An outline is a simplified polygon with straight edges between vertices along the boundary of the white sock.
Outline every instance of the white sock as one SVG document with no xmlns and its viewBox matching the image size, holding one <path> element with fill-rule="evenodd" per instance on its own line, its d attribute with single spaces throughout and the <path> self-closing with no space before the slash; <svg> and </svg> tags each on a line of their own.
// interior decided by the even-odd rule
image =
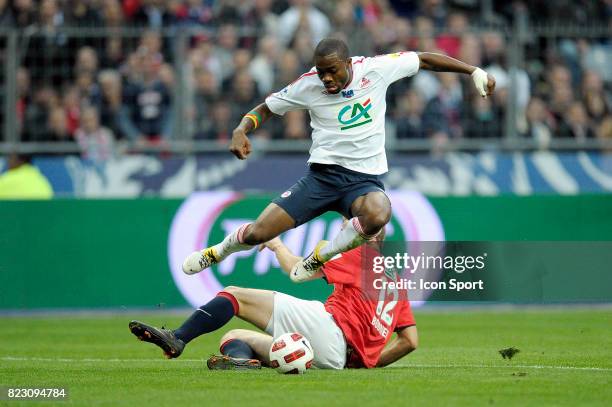
<svg viewBox="0 0 612 407">
<path fill-rule="evenodd" d="M 363 233 L 363 230 L 357 217 L 353 217 L 347 223 L 335 237 L 325 246 L 321 250 L 319 254 L 323 261 L 327 261 L 339 253 L 345 252 L 359 246 L 376 235 L 377 234 L 370 236 Z"/>
<path fill-rule="evenodd" d="M 244 224 L 227 236 L 226 236 L 222 242 L 214 246 L 215 251 L 220 260 L 221 260 L 233 253 L 250 249 L 254 246 L 243 243 L 243 235 L 246 228 L 251 224 Z"/>
</svg>

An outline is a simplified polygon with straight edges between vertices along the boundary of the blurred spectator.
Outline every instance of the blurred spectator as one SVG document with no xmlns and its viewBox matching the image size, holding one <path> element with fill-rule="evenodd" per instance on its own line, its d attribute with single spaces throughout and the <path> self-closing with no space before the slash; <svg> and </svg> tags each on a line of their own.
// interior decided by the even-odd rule
<svg viewBox="0 0 612 407">
<path fill-rule="evenodd" d="M 12 10 L 9 5 L 8 0 L 0 0 L 0 27 L 10 27 L 14 25 L 15 21 Z"/>
<path fill-rule="evenodd" d="M 463 35 L 461 42 L 461 46 L 459 52 L 458 59 L 463 61 L 474 66 L 482 66 L 481 44 L 478 36 L 474 34 L 468 33 Z"/>
<path fill-rule="evenodd" d="M 211 114 L 215 102 L 219 97 L 219 89 L 217 81 L 211 72 L 202 68 L 197 68 L 194 74 L 195 84 L 194 104 L 193 102 L 194 114 L 194 132 L 195 138 L 206 138 L 210 137 L 214 125 Z"/>
<path fill-rule="evenodd" d="M 8 160 L 8 170 L 4 173 L 0 175 L 0 199 L 51 199 L 53 196 L 53 190 L 48 180 L 36 167 L 31 164 L 31 157 L 27 155 L 14 153 L 9 155 Z"/>
<path fill-rule="evenodd" d="M 143 48 L 139 48 L 135 57 L 135 71 L 133 76 L 127 83 L 124 89 L 120 123 L 122 132 L 131 140 L 143 143 L 150 141 L 157 141 L 161 138 L 166 139 L 170 138 L 172 134 L 172 122 L 169 90 L 160 79 L 159 72 L 159 62 L 156 57 Z"/>
<path fill-rule="evenodd" d="M 97 10 L 93 9 L 87 0 L 68 0 L 66 3 L 65 23 L 69 26 L 82 27 L 96 27 L 101 25 L 102 21 Z"/>
<path fill-rule="evenodd" d="M 76 86 L 70 86 L 65 88 L 63 92 L 62 104 L 66 115 L 66 124 L 68 131 L 69 135 L 74 135 L 74 133 L 78 127 L 81 113 L 81 96 L 79 90 Z"/>
<path fill-rule="evenodd" d="M 554 120 L 550 114 L 546 109 L 545 103 L 540 98 L 532 98 L 529 103 L 526 110 L 527 128 L 525 135 L 528 138 L 533 140 L 542 148 L 548 147 L 552 138 L 553 132 L 553 124 Z"/>
<path fill-rule="evenodd" d="M 612 48 L 609 43 L 607 44 L 588 44 L 583 51 L 583 64 L 585 68 L 596 72 L 607 82 L 612 82 L 612 75 L 610 67 L 612 64 Z"/>
<path fill-rule="evenodd" d="M 573 138 L 578 141 L 581 142 L 588 138 L 594 138 L 595 134 L 589 124 L 585 108 L 580 102 L 573 102 L 567 109 L 564 115 L 564 119 L 559 128 L 558 137 L 567 138 Z"/>
<path fill-rule="evenodd" d="M 39 18 L 37 26 L 38 32 L 30 38 L 26 55 L 26 66 L 30 67 L 32 80 L 36 84 L 58 84 L 62 82 L 62 79 L 68 76 L 66 61 L 69 61 L 69 56 L 72 51 L 67 47 L 68 41 L 67 36 L 59 31 L 63 24 L 63 16 L 59 8 L 57 0 L 42 0 L 39 9 Z"/>
<path fill-rule="evenodd" d="M 45 141 L 46 137 L 47 125 L 50 109 L 59 106 L 59 99 L 57 94 L 50 86 L 44 86 L 34 90 L 32 102 L 27 105 L 24 118 L 23 139 L 26 141 Z"/>
<path fill-rule="evenodd" d="M 584 72 L 582 83 L 582 99 L 584 102 L 588 114 L 590 118 L 596 121 L 600 121 L 607 115 L 610 113 L 609 98 L 606 97 L 604 86 L 600 76 L 594 71 L 588 70 Z"/>
<path fill-rule="evenodd" d="M 213 10 L 214 1 L 210 0 L 187 0 L 178 6 L 176 17 L 179 23 L 188 26 L 198 27 L 212 23 L 214 15 Z"/>
<path fill-rule="evenodd" d="M 416 37 L 410 41 L 410 48 L 416 50 L 426 52 L 430 52 L 436 49 L 435 44 L 435 32 L 434 25 L 431 19 L 422 16 L 418 17 L 414 20 L 414 27 L 415 25 L 414 33 Z"/>
<path fill-rule="evenodd" d="M 352 0 L 341 0 L 336 2 L 333 17 L 333 27 L 335 31 L 335 36 L 340 36 L 347 44 L 353 55 L 361 55 L 366 56 L 372 51 L 373 47 L 372 37 L 365 27 L 356 21 L 357 16 Z"/>
<path fill-rule="evenodd" d="M 218 0 L 216 18 L 219 24 L 227 24 L 236 25 L 236 26 L 241 24 L 241 14 L 239 10 L 243 1 L 239 0 Z"/>
<path fill-rule="evenodd" d="M 463 127 L 464 136 L 468 138 L 494 138 L 499 137 L 501 130 L 503 124 L 499 113 L 494 105 L 493 98 L 484 98 L 474 93 L 471 99 L 471 103 L 465 118 L 465 123 Z"/>
<path fill-rule="evenodd" d="M 98 110 L 100 125 L 112 131 L 116 137 L 140 140 L 170 137 L 174 110 L 170 96 L 175 90 L 186 102 L 185 117 L 193 119 L 193 126 L 182 126 L 201 138 L 224 139 L 228 129 L 214 122 L 216 117 L 225 117 L 229 107 L 232 126 L 262 96 L 281 89 L 312 67 L 312 49 L 323 36 L 334 35 L 347 41 L 352 55 L 370 56 L 403 50 L 442 52 L 483 68 L 497 78 L 496 95 L 485 100 L 475 97 L 468 77 L 454 82 L 452 92 L 437 74 L 423 70 L 413 78 L 394 83 L 387 96 L 387 105 L 399 137 L 433 137 L 439 147 L 452 137 L 501 136 L 507 108 L 515 97 L 517 130 L 528 137 L 542 140 L 559 137 L 587 139 L 606 132 L 611 110 L 612 52 L 607 36 L 590 33 L 591 26 L 609 23 L 609 8 L 606 1 L 578 2 L 574 0 L 517 2 L 493 2 L 494 13 L 482 19 L 480 7 L 475 1 L 411 0 L 341 0 L 330 2 L 315 0 L 95 0 L 0 0 L 0 26 L 21 28 L 19 47 L 24 47 L 17 78 L 17 122 L 26 140 L 48 140 L 52 109 L 63 107 L 68 134 L 72 134 L 79 125 L 81 110 L 94 105 Z M 539 24 L 559 23 L 559 36 L 528 33 L 519 66 L 511 53 L 512 21 L 521 10 L 528 10 L 530 21 Z M 301 138 L 300 120 L 293 117 L 272 123 L 258 132 L 258 137 L 278 137 Z M 175 51 L 172 27 L 188 26 L 198 31 L 188 35 L 184 54 Z M 584 35 L 561 36 L 567 22 L 590 25 Z M 123 36 L 123 28 L 133 26 L 145 28 L 141 37 Z M 73 26 L 89 28 L 77 37 L 62 28 Z M 174 59 L 185 54 L 185 62 Z M 511 77 L 517 80 L 511 89 Z"/>
<path fill-rule="evenodd" d="M 405 92 L 398 100 L 395 115 L 397 138 L 401 139 L 406 138 L 421 138 L 425 137 L 423 126 L 423 113 L 425 106 L 423 99 L 419 93 L 416 90 L 412 89 Z"/>
<path fill-rule="evenodd" d="M 420 11 L 421 15 L 425 16 L 433 21 L 436 27 L 443 27 L 447 14 L 446 2 L 443 0 L 422 0 L 420 3 Z"/>
<path fill-rule="evenodd" d="M 441 85 L 439 90 L 437 96 L 430 100 L 427 104 L 423 114 L 423 124 L 426 136 L 430 136 L 440 132 L 448 138 L 454 138 L 462 136 L 461 118 L 463 99 L 461 87 L 457 75 L 450 73 L 437 73 Z"/>
<path fill-rule="evenodd" d="M 608 116 L 602 121 L 597 130 L 597 136 L 600 140 L 609 142 L 612 141 L 612 116 Z"/>
<path fill-rule="evenodd" d="M 34 25 L 36 22 L 36 13 L 34 4 L 34 0 L 14 0 L 13 5 L 13 17 L 17 27 L 21 29 Z"/>
<path fill-rule="evenodd" d="M 265 36 L 270 36 L 275 38 L 278 30 L 278 16 L 271 11 L 273 0 L 254 0 L 251 2 L 251 7 L 245 14 L 243 21 L 243 26 L 251 30 L 255 30 L 256 38 L 261 38 Z"/>
<path fill-rule="evenodd" d="M 220 65 L 220 80 L 224 80 L 234 74 L 234 54 L 236 51 L 238 44 L 238 35 L 236 27 L 230 24 L 227 24 L 220 27 L 218 34 L 217 46 L 213 48 L 212 53 Z"/>
<path fill-rule="evenodd" d="M 424 70 L 419 72 L 412 80 L 412 85 L 415 90 L 417 90 L 424 100 L 427 103 L 435 97 L 438 93 L 440 89 L 440 83 L 437 77 L 434 72 Z"/>
<path fill-rule="evenodd" d="M 297 79 L 303 72 L 301 69 L 299 61 L 296 54 L 293 50 L 288 50 L 281 54 L 278 64 L 278 74 L 275 83 L 273 87 L 273 91 L 278 91 Z"/>
<path fill-rule="evenodd" d="M 98 68 L 98 59 L 96 51 L 91 47 L 83 47 L 78 50 L 76 59 L 75 68 L 75 72 L 87 72 L 93 75 L 96 75 Z"/>
<path fill-rule="evenodd" d="M 139 42 L 139 47 L 147 50 L 147 52 L 161 64 L 164 60 L 163 43 L 161 35 L 159 31 L 151 30 L 146 30 L 142 35 Z"/>
<path fill-rule="evenodd" d="M 283 117 L 283 129 L 285 138 L 294 140 L 301 139 L 307 139 L 310 134 L 306 119 L 307 115 L 305 111 L 301 110 L 294 110 L 286 113 Z"/>
<path fill-rule="evenodd" d="M 211 72 L 220 84 L 222 76 L 222 71 L 223 69 L 220 61 L 214 53 L 214 46 L 209 40 L 201 38 L 197 40 L 195 47 L 190 54 L 189 61 L 193 69 L 205 69 Z"/>
<path fill-rule="evenodd" d="M 204 139 L 215 140 L 219 141 L 221 143 L 226 143 L 231 137 L 232 132 L 236 124 L 232 122 L 232 110 L 230 104 L 224 101 L 220 101 L 214 104 L 211 111 L 211 121 L 212 125 L 206 130 L 201 133 L 198 133 L 197 136 Z"/>
<path fill-rule="evenodd" d="M 159 68 L 159 78 L 162 83 L 170 90 L 174 89 L 175 83 L 175 77 L 173 68 L 167 63 L 162 63 Z"/>
<path fill-rule="evenodd" d="M 107 128 L 100 125 L 98 112 L 96 108 L 92 107 L 88 107 L 83 110 L 81 117 L 81 126 L 75 131 L 75 138 L 81 150 L 81 154 L 83 158 L 89 159 L 97 163 L 102 163 L 112 158 L 114 149 L 114 134 Z"/>
<path fill-rule="evenodd" d="M 501 64 L 501 59 L 504 57 L 506 44 L 501 32 L 493 31 L 488 31 L 481 34 L 481 39 L 483 47 L 482 53 L 483 61 L 483 65 L 487 66 L 492 65 L 497 65 Z"/>
<path fill-rule="evenodd" d="M 17 115 L 18 131 L 19 133 L 23 134 L 25 115 L 26 117 L 26 110 L 30 103 L 31 102 L 30 97 L 30 78 L 29 71 L 23 66 L 18 68 L 17 75 L 17 80 L 16 84 L 17 90 L 17 106 L 16 111 Z"/>
<path fill-rule="evenodd" d="M 259 103 L 261 99 L 257 91 L 256 84 L 246 69 L 237 73 L 233 79 L 231 88 L 232 102 L 232 122 L 234 126 L 238 124 L 243 116 L 251 109 Z"/>
<path fill-rule="evenodd" d="M 67 142 L 74 141 L 69 132 L 67 117 L 66 113 L 62 107 L 58 106 L 51 109 L 49 113 L 46 130 L 43 141 L 56 142 Z"/>
<path fill-rule="evenodd" d="M 158 29 L 169 26 L 176 21 L 175 20 L 174 16 L 168 11 L 167 6 L 169 2 L 162 0 L 140 0 L 140 6 L 132 16 L 131 20 L 134 25 L 142 27 L 148 27 L 154 29 Z"/>
<path fill-rule="evenodd" d="M 311 44 L 313 48 L 324 38 L 327 37 L 331 29 L 329 20 L 325 14 L 312 5 L 312 0 L 290 0 L 291 7 L 280 15 L 278 23 L 278 37 L 282 44 L 286 46 L 298 35 L 310 34 Z"/>
<path fill-rule="evenodd" d="M 466 15 L 462 13 L 456 12 L 449 15 L 446 28 L 450 32 L 447 34 L 441 35 L 436 38 L 436 46 L 450 56 L 456 58 L 458 57 L 460 52 L 462 35 L 467 31 L 468 25 L 468 21 Z"/>
<path fill-rule="evenodd" d="M 100 90 L 100 99 L 98 105 L 98 109 L 100 121 L 106 125 L 119 140 L 126 136 L 121 132 L 120 118 L 122 103 L 122 90 L 121 79 L 118 73 L 112 70 L 105 70 L 99 73 L 98 79 Z"/>
<path fill-rule="evenodd" d="M 108 36 L 105 41 L 105 46 L 101 56 L 100 67 L 107 69 L 115 69 L 121 65 L 125 58 L 123 46 L 123 42 L 121 37 L 115 36 Z"/>
<path fill-rule="evenodd" d="M 278 44 L 275 38 L 271 36 L 267 36 L 260 39 L 258 46 L 258 52 L 249 65 L 249 72 L 257 83 L 259 93 L 265 95 L 273 91 L 273 81 L 276 74 L 275 69 L 275 62 L 278 56 Z"/>
<path fill-rule="evenodd" d="M 222 86 L 223 92 L 232 91 L 234 87 L 235 77 L 239 74 L 243 72 L 248 72 L 250 63 L 252 59 L 250 50 L 245 49 L 241 48 L 236 50 L 233 54 L 233 75 L 228 77 L 223 81 Z"/>
<path fill-rule="evenodd" d="M 357 20 L 369 27 L 373 26 L 378 24 L 382 15 L 386 14 L 390 14 L 390 9 L 387 1 L 375 0 L 360 0 L 356 5 L 356 12 L 358 16 Z"/>
<path fill-rule="evenodd" d="M 558 123 L 562 123 L 564 115 L 567 111 L 574 100 L 573 91 L 569 83 L 558 83 L 552 90 L 552 94 L 549 103 L 550 110 L 553 114 L 557 122 Z"/>
<path fill-rule="evenodd" d="M 95 73 L 90 72 L 86 70 L 77 71 L 75 79 L 75 84 L 79 94 L 79 97 L 82 103 L 90 105 L 98 102 L 100 97 L 100 91 L 98 86 L 95 80 Z"/>
<path fill-rule="evenodd" d="M 308 71 L 313 65 L 313 50 L 311 37 L 309 33 L 305 33 L 295 37 L 291 44 L 291 48 L 296 54 L 298 58 L 300 66 L 300 71 Z"/>
<path fill-rule="evenodd" d="M 124 20 L 124 17 L 119 0 L 104 0 L 102 8 L 102 18 L 104 26 L 108 29 L 116 28 L 120 28 Z"/>
</svg>

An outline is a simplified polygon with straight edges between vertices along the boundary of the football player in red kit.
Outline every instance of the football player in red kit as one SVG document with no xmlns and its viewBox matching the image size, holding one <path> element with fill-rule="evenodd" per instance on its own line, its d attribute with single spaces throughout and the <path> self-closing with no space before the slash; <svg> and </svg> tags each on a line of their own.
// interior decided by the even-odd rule
<svg viewBox="0 0 612 407">
<path fill-rule="evenodd" d="M 406 292 L 395 289 L 389 289 L 390 285 L 380 283 L 394 281 L 396 277 L 388 273 L 375 275 L 367 254 L 371 246 L 363 245 L 349 251 L 339 254 L 324 265 L 311 279 L 322 278 L 334 286 L 334 290 L 325 303 L 300 299 L 278 292 L 228 286 L 209 302 L 198 309 L 177 330 L 161 329 L 136 321 L 130 322 L 129 327 L 133 334 L 145 341 L 153 343 L 162 348 L 167 357 L 174 358 L 180 356 L 186 344 L 198 336 L 220 329 L 235 316 L 251 323 L 264 332 L 241 329 L 230 330 L 222 338 L 220 346 L 221 356 L 213 356 L 207 361 L 210 369 L 257 368 L 269 362 L 269 351 L 273 338 L 289 332 L 298 332 L 308 339 L 314 351 L 314 367 L 329 369 L 382 367 L 391 364 L 416 349 L 418 342 L 417 330 Z M 294 265 L 302 259 L 289 251 L 278 237 L 260 246 L 274 252 L 283 270 L 288 274 Z M 372 284 L 375 278 L 380 280 L 377 285 Z"/>
</svg>

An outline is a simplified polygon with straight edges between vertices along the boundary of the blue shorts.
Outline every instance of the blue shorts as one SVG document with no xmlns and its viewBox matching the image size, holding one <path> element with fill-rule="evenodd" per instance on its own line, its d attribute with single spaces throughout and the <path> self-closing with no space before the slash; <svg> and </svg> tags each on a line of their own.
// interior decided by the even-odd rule
<svg viewBox="0 0 612 407">
<path fill-rule="evenodd" d="M 384 192 L 384 186 L 378 176 L 353 171 L 337 165 L 328 165 L 312 163 L 309 168 L 307 175 L 301 179 L 288 190 L 272 201 L 285 210 L 295 221 L 295 228 L 328 211 L 335 211 L 349 219 L 353 217 L 351 210 L 351 206 L 355 199 L 369 192 Z"/>
</svg>

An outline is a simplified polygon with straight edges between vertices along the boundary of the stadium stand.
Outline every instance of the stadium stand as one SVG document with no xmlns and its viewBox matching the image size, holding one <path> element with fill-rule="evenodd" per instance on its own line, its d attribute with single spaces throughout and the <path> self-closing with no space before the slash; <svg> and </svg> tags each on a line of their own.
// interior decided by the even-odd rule
<svg viewBox="0 0 612 407">
<path fill-rule="evenodd" d="M 2 133 L 4 141 L 61 142 L 86 156 L 111 145 L 158 146 L 184 140 L 226 142 L 240 116 L 268 93 L 279 89 L 310 68 L 313 44 L 328 34 L 346 39 L 354 55 L 372 55 L 408 49 L 441 52 L 485 68 L 497 78 L 497 93 L 490 99 L 479 98 L 464 77 L 426 72 L 392 86 L 388 98 L 389 138 L 397 143 L 428 140 L 427 148 L 444 149 L 451 141 L 518 139 L 538 148 L 547 148 L 556 140 L 565 140 L 577 148 L 595 140 L 612 139 L 611 93 L 610 2 L 592 1 L 575 8 L 577 1 L 520 1 L 516 2 L 341 0 L 335 2 L 300 0 L 260 0 L 245 2 L 230 0 L 40 0 L 0 0 L 0 49 L 3 61 L 17 61 L 2 70 Z M 261 139 L 309 139 L 307 114 L 296 113 L 267 124 L 254 136 Z M 87 118 L 98 122 L 106 135 L 96 138 L 91 131 L 83 131 Z M 110 155 L 94 153 L 100 158 Z"/>
</svg>

